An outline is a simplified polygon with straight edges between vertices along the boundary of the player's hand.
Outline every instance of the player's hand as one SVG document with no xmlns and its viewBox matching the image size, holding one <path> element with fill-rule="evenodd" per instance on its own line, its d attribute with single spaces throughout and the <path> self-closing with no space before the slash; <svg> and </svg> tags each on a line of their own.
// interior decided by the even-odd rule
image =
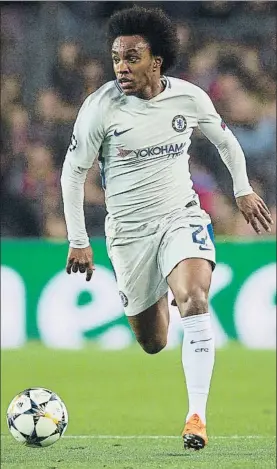
<svg viewBox="0 0 277 469">
<path fill-rule="evenodd" d="M 93 252 L 91 246 L 84 248 L 69 248 L 68 258 L 67 259 L 66 272 L 69 274 L 78 272 L 82 273 L 86 273 L 86 281 L 90 281 L 93 273 L 95 269 L 93 261 Z"/>
<path fill-rule="evenodd" d="M 250 195 L 241 196 L 236 198 L 236 202 L 239 209 L 243 215 L 246 221 L 251 224 L 254 230 L 259 234 L 261 234 L 261 229 L 260 224 L 264 229 L 265 231 L 270 232 L 271 230 L 270 226 L 274 223 L 270 212 L 268 208 L 262 199 L 255 193 L 248 194 Z"/>
</svg>

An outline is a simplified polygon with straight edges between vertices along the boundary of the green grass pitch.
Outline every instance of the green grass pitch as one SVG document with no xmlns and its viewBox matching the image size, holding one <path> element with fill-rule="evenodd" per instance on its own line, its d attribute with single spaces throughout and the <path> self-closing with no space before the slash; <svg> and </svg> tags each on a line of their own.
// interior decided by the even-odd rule
<svg viewBox="0 0 277 469">
<path fill-rule="evenodd" d="M 30 344 L 24 350 L 2 351 L 1 365 L 2 375 L 1 418 L 2 438 L 1 465 L 3 469 L 79 469 L 187 469 L 267 469 L 276 467 L 275 372 L 275 351 L 248 351 L 235 343 L 217 352 L 216 363 L 208 407 L 208 434 L 210 438 L 208 446 L 202 452 L 184 452 L 180 435 L 187 409 L 186 392 L 180 358 L 180 350 L 165 351 L 155 356 L 148 356 L 137 347 L 122 351 L 101 351 L 90 346 L 80 351 L 54 351 L 37 344 Z M 9 435 L 5 419 L 6 410 L 10 401 L 19 391 L 31 386 L 40 386 L 49 388 L 61 395 L 67 406 L 70 420 L 65 437 L 49 448 L 37 449 L 23 447 Z"/>
</svg>

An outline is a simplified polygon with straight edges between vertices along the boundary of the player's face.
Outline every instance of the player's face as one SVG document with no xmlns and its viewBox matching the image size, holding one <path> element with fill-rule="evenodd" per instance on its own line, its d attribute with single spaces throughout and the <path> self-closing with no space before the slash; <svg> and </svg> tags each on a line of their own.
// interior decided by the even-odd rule
<svg viewBox="0 0 277 469">
<path fill-rule="evenodd" d="M 154 82 L 160 79 L 160 73 L 161 59 L 158 57 L 153 57 L 149 45 L 142 36 L 120 36 L 114 42 L 112 48 L 112 56 L 114 71 L 122 89 L 125 94 L 128 95 L 144 96 L 147 89 L 152 87 Z"/>
</svg>

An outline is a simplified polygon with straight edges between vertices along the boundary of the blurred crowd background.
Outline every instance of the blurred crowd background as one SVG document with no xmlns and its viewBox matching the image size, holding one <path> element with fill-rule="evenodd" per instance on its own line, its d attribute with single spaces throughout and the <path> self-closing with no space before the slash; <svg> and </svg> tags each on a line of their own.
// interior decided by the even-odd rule
<svg viewBox="0 0 277 469">
<path fill-rule="evenodd" d="M 1 2 L 1 179 L 2 187 L 1 222 L 2 236 L 13 237 L 39 236 L 49 238 L 65 238 L 66 234 L 61 197 L 60 180 L 61 169 L 78 109 L 85 97 L 107 81 L 113 79 L 110 55 L 105 40 L 107 19 L 115 10 L 136 4 L 162 7 L 177 23 L 181 51 L 178 64 L 167 74 L 191 81 L 208 92 L 218 111 L 237 137 L 245 152 L 249 176 L 254 189 L 263 197 L 276 220 L 276 10 L 277 3 L 265 1 L 243 2 L 221 1 L 193 2 Z M 255 234 L 238 211 L 233 197 L 231 179 L 215 148 L 196 130 L 190 150 L 192 178 L 203 207 L 212 217 L 216 234 L 221 235 L 247 236 Z M 105 213 L 104 196 L 96 163 L 89 172 L 85 193 L 85 208 L 89 236 L 103 235 Z"/>
</svg>

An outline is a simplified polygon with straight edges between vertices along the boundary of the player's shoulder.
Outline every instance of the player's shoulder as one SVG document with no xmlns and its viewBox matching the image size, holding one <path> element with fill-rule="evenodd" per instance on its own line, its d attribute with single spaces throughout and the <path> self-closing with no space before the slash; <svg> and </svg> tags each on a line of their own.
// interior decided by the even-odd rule
<svg viewBox="0 0 277 469">
<path fill-rule="evenodd" d="M 120 98 L 122 94 L 120 89 L 115 80 L 107 82 L 99 88 L 94 92 L 87 96 L 83 103 L 82 108 L 83 111 L 87 109 L 89 110 L 92 108 L 98 108 L 106 105 L 110 105 L 114 101 Z"/>
<path fill-rule="evenodd" d="M 201 96 L 206 95 L 206 93 L 203 89 L 196 85 L 186 80 L 169 76 L 171 77 L 166 77 L 174 93 L 178 94 L 192 96 L 190 97 L 196 98 Z"/>
</svg>

